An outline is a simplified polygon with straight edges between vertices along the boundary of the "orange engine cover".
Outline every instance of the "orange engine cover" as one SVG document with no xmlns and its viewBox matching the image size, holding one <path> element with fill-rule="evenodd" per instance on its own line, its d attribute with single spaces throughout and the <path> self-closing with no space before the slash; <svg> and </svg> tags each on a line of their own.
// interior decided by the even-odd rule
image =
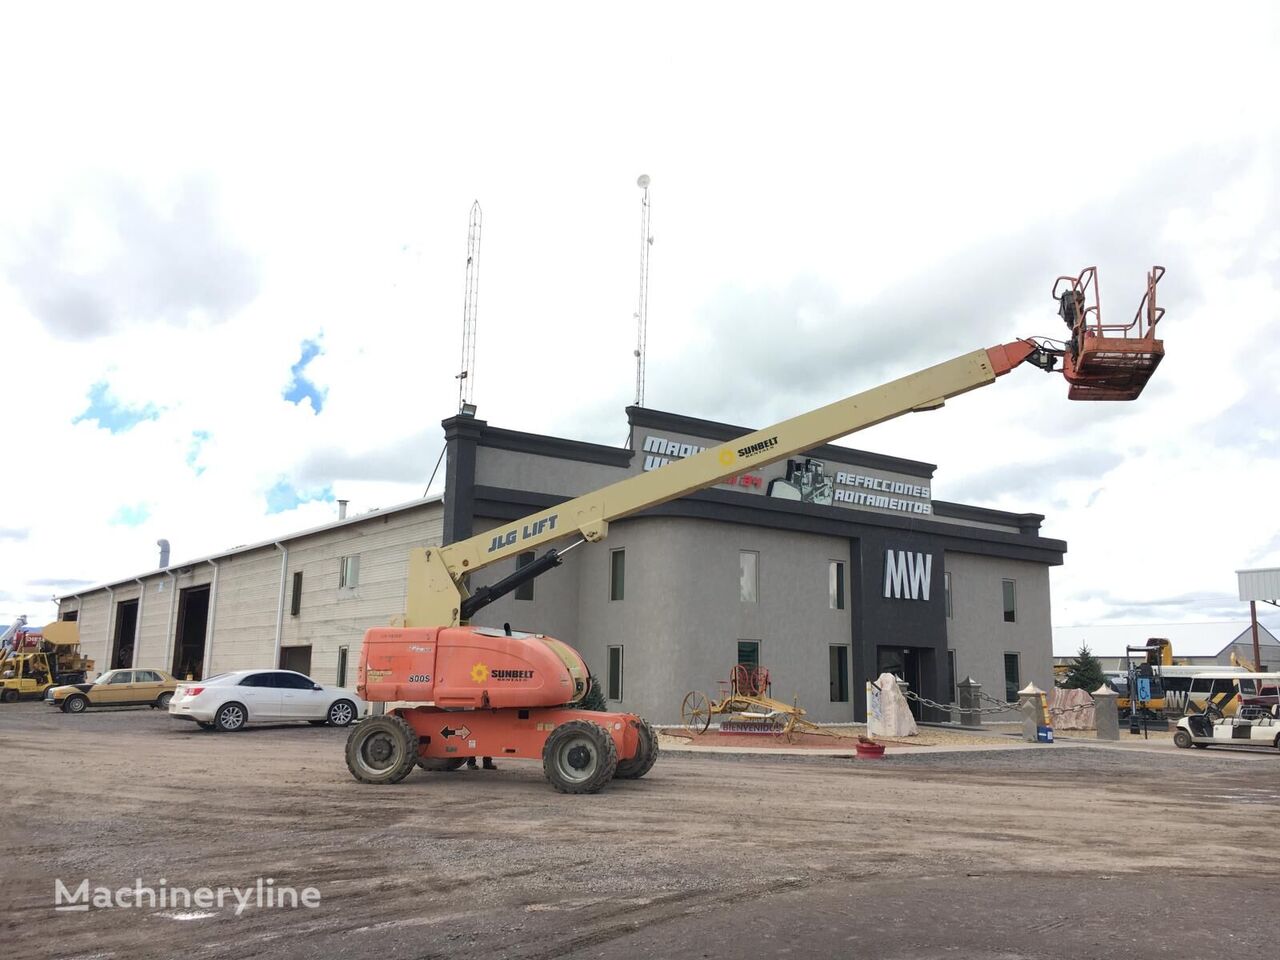
<svg viewBox="0 0 1280 960">
<path fill-rule="evenodd" d="M 589 670 L 575 650 L 551 637 L 474 627 L 410 628 L 381 627 L 368 630 L 364 637 L 356 692 L 366 700 L 378 702 L 396 701 L 429 702 L 441 707 L 466 708 L 546 707 L 574 702 L 584 694 Z"/>
</svg>

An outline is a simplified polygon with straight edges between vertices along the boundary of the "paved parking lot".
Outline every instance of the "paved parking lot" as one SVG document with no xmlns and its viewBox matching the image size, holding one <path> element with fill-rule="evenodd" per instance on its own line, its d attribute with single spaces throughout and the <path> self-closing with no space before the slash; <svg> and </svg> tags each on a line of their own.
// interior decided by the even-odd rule
<svg viewBox="0 0 1280 960">
<path fill-rule="evenodd" d="M 598 796 L 564 797 L 550 790 L 535 763 L 501 762 L 498 772 L 416 773 L 401 785 L 376 789 L 353 782 L 342 760 L 345 731 L 304 725 L 257 728 L 233 735 L 208 734 L 147 709 L 64 716 L 36 702 L 0 707 L 0 845 L 6 957 L 637 957 L 1134 957 L 1271 954 L 1280 934 L 1271 892 L 1280 876 L 1280 756 L 1058 744 L 1034 750 L 905 756 L 875 761 L 665 755 L 646 780 L 616 783 Z M 222 909 L 99 908 L 83 912 L 54 912 L 55 881 L 96 886 L 250 887 L 258 880 L 319 891 L 317 907 Z"/>
</svg>

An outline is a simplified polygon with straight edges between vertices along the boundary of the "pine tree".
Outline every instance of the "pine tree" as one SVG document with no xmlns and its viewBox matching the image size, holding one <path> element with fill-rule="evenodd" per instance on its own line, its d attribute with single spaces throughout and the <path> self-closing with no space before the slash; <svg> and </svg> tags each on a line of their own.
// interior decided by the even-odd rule
<svg viewBox="0 0 1280 960">
<path fill-rule="evenodd" d="M 1066 689 L 1083 689 L 1089 692 L 1096 690 L 1106 681 L 1101 663 L 1091 652 L 1087 644 L 1083 642 L 1076 658 L 1068 666 L 1068 672 L 1061 686 Z"/>
</svg>

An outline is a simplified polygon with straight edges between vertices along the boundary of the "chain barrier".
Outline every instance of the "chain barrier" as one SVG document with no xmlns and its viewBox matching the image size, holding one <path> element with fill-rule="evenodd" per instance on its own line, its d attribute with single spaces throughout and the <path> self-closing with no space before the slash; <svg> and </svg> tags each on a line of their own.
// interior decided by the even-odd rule
<svg viewBox="0 0 1280 960">
<path fill-rule="evenodd" d="M 1049 708 L 1048 713 L 1052 716 L 1056 717 L 1079 712 L 1089 709 L 1093 709 L 1095 705 L 1092 703 L 1082 703 L 1073 706 L 1058 708 Z"/>
<path fill-rule="evenodd" d="M 908 699 L 920 703 L 922 706 L 948 712 L 957 710 L 963 713 L 986 715 L 1018 710 L 1016 705 L 1002 704 L 995 708 L 982 708 L 978 707 L 968 708 L 955 704 L 943 704 L 917 694 L 913 691 L 907 690 L 903 695 Z"/>
<path fill-rule="evenodd" d="M 926 707 L 946 712 L 955 711 L 968 714 L 991 715 L 1012 712 L 1021 712 L 1019 704 L 1003 702 L 986 694 L 978 693 L 978 699 L 994 706 L 966 708 L 954 703 L 943 704 L 920 695 L 910 690 L 906 690 L 903 696 Z M 1068 707 L 1047 709 L 1048 714 L 1053 717 L 1060 717 L 1094 708 L 1094 703 L 1083 703 Z"/>
</svg>

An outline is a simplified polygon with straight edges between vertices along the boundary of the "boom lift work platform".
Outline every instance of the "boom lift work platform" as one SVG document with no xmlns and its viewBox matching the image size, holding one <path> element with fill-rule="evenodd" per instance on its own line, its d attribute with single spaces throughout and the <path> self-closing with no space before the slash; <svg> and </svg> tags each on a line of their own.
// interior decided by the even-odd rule
<svg viewBox="0 0 1280 960">
<path fill-rule="evenodd" d="M 1103 325 L 1099 309 L 1096 270 L 1090 266 L 1078 276 L 1059 278 L 1053 290 L 1060 314 L 1072 330 L 1068 342 L 1032 337 L 972 352 L 567 501 L 463 541 L 410 551 L 406 612 L 399 625 L 367 630 L 361 651 L 357 692 L 386 712 L 355 725 L 345 748 L 348 768 L 356 779 L 368 783 L 398 783 L 417 765 L 429 770 L 447 769 L 479 756 L 541 759 L 548 781 L 563 793 L 594 793 L 614 778 L 638 778 L 649 772 L 658 754 L 657 738 L 647 722 L 634 714 L 604 711 L 604 700 L 582 657 L 565 643 L 543 635 L 466 626 L 478 610 L 561 563 L 566 550 L 606 539 L 609 523 L 909 412 L 941 408 L 948 399 L 992 383 L 1026 361 L 1051 373 L 1060 359 L 1072 400 L 1132 400 L 1139 396 L 1163 356 L 1163 344 L 1153 336 L 1163 312 L 1155 306 L 1155 289 L 1164 268 L 1153 267 L 1139 314 L 1130 325 Z M 466 579 L 497 562 L 571 536 L 578 539 L 563 549 L 553 548 L 507 577 L 470 591 Z"/>
</svg>

